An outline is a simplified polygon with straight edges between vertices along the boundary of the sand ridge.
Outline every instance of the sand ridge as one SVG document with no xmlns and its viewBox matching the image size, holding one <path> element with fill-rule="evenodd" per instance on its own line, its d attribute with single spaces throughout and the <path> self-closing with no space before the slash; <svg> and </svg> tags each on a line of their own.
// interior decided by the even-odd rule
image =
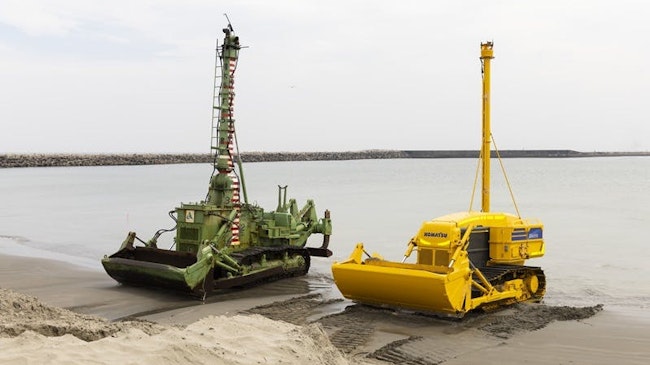
<svg viewBox="0 0 650 365">
<path fill-rule="evenodd" d="M 68 310 L 47 305 L 41 302 L 36 298 L 9 290 L 0 288 L 0 329 L 0 336 L 17 336 L 26 331 L 36 332 L 44 336 L 60 336 L 68 334 L 85 341 L 94 341 L 128 329 L 137 329 L 148 335 L 160 333 L 165 329 L 154 323 L 135 319 L 127 321 L 111 322 L 99 317 L 75 313 Z"/>
<path fill-rule="evenodd" d="M 206 364 L 213 363 L 246 364 L 264 363 L 345 365 L 350 363 L 329 341 L 325 332 L 319 324 L 298 326 L 285 322 L 275 321 L 259 315 L 208 316 L 186 327 L 178 326 L 165 326 L 141 320 L 132 320 L 113 322 L 94 316 L 78 314 L 65 309 L 49 306 L 32 297 L 5 289 L 0 289 L 0 311 L 3 315 L 0 320 L 0 363 L 15 362 L 26 364 L 56 363 L 75 364 L 111 364 L 115 363 L 134 364 L 169 364 L 182 363 Z"/>
</svg>

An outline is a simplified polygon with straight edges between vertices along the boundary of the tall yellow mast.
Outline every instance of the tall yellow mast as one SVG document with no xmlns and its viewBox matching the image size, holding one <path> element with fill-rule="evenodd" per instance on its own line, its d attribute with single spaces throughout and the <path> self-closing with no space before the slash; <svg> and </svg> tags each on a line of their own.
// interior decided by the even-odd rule
<svg viewBox="0 0 650 365">
<path fill-rule="evenodd" d="M 481 61 L 483 68 L 482 73 L 483 79 L 482 122 L 482 147 L 481 151 L 482 169 L 482 212 L 490 212 L 490 156 L 491 150 L 490 145 L 491 141 L 490 122 L 490 63 L 493 58 L 493 42 L 481 43 Z"/>
</svg>

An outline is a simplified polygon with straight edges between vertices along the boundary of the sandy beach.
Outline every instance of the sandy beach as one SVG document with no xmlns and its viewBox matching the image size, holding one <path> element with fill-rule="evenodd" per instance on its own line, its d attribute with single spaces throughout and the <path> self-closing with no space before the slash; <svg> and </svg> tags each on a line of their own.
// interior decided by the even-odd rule
<svg viewBox="0 0 650 365">
<path fill-rule="evenodd" d="M 102 272 L 67 265 L 62 262 L 35 258 L 0 255 L 0 349 L 0 364 L 86 364 L 135 363 L 139 364 L 216 363 L 238 364 L 273 363 L 302 364 L 465 364 L 469 363 L 504 364 L 525 362 L 532 364 L 646 364 L 650 353 L 650 320 L 647 312 L 626 313 L 599 306 L 577 308 L 527 304 L 491 313 L 472 314 L 459 321 L 414 313 L 356 305 L 332 295 L 331 290 L 312 291 L 301 286 L 301 278 L 290 279 L 255 288 L 214 296 L 204 303 L 166 292 L 120 286 Z"/>
</svg>

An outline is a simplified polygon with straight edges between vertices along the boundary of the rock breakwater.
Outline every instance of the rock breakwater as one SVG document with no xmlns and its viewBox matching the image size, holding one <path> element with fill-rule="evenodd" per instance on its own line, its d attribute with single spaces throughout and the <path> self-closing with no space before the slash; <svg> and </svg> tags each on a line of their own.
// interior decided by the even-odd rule
<svg viewBox="0 0 650 365">
<path fill-rule="evenodd" d="M 0 154 L 0 168 L 27 167 L 97 166 L 126 165 L 180 164 L 191 163 L 211 163 L 213 158 L 208 154 L 180 154 L 165 153 L 161 154 Z M 243 162 L 307 161 L 378 159 L 425 158 L 478 158 L 478 150 L 365 150 L 363 151 L 326 152 L 241 152 Z M 650 156 L 650 152 L 580 152 L 572 150 L 505 150 L 500 152 L 500 156 L 504 158 L 569 158 L 592 157 Z M 491 156 L 496 157 L 494 150 Z"/>
<path fill-rule="evenodd" d="M 175 164 L 196 163 L 211 163 L 213 158 L 208 154 L 5 154 L 0 156 L 0 168 L 25 167 L 47 167 L 133 165 Z M 241 154 L 242 160 L 246 162 L 300 161 L 344 160 L 367 159 L 391 159 L 408 157 L 401 151 L 394 151 L 374 150 L 372 151 L 342 152 L 246 152 Z"/>
</svg>

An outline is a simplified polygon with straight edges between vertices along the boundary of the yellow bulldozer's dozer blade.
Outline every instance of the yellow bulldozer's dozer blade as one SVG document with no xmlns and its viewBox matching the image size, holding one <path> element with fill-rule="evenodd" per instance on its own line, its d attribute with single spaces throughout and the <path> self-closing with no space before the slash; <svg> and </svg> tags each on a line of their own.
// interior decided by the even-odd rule
<svg viewBox="0 0 650 365">
<path fill-rule="evenodd" d="M 446 280 L 446 275 L 438 274 L 424 271 L 359 264 L 342 264 L 334 264 L 332 269 L 335 282 L 344 297 L 362 303 L 400 307 L 421 311 L 458 315 L 464 313 L 463 308 L 464 299 L 470 290 L 463 279 L 452 282 Z"/>
<path fill-rule="evenodd" d="M 404 264 L 373 258 L 364 261 L 352 257 L 346 261 L 333 264 L 332 271 L 335 282 L 344 297 L 358 302 L 383 306 L 387 305 L 421 311 L 439 313 L 457 316 L 461 316 L 469 309 L 467 301 L 471 300 L 471 281 L 466 279 L 471 276 L 470 270 L 451 272 L 445 267 L 426 267 L 422 265 Z"/>
</svg>

